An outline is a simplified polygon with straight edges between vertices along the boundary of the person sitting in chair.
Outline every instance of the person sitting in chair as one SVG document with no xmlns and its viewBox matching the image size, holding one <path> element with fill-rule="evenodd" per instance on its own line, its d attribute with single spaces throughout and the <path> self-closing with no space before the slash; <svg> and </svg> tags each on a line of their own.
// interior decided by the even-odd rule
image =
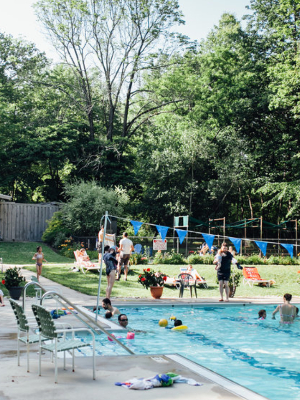
<svg viewBox="0 0 300 400">
<path fill-rule="evenodd" d="M 78 256 L 84 261 L 90 261 L 90 257 L 87 254 L 85 249 L 83 248 L 82 247 L 79 251 L 79 252 Z"/>
<path fill-rule="evenodd" d="M 201 280 L 201 278 L 199 274 L 196 269 L 195 270 L 191 264 L 189 264 L 187 269 L 187 273 L 191 275 L 192 275 L 193 279 L 196 280 Z"/>
</svg>

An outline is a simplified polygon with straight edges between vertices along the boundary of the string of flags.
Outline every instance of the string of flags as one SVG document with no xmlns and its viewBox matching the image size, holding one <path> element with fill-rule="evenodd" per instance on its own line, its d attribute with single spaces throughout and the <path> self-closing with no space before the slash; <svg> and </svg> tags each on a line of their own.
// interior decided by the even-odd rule
<svg viewBox="0 0 300 400">
<path fill-rule="evenodd" d="M 171 229 L 175 230 L 178 236 L 180 244 L 182 244 L 188 232 L 191 232 L 201 234 L 204 240 L 207 244 L 210 249 L 212 247 L 215 235 L 200 232 L 196 232 L 175 228 L 147 223 L 144 224 L 149 225 L 155 226 L 157 230 L 160 235 L 162 240 L 165 240 L 168 230 Z M 231 237 L 227 238 L 232 242 L 235 247 L 237 253 L 239 253 L 242 240 L 246 240 L 251 241 L 250 239 L 243 239 Z M 254 241 L 264 256 L 266 256 L 267 246 L 270 242 L 260 241 L 255 241 Z M 139 221 L 129 220 L 134 229 L 134 234 L 137 235 L 139 230 L 144 223 Z M 294 244 L 288 244 L 278 243 L 287 250 L 287 251 L 292 259 L 293 257 Z M 114 218 L 119 218 L 118 216 Z"/>
</svg>

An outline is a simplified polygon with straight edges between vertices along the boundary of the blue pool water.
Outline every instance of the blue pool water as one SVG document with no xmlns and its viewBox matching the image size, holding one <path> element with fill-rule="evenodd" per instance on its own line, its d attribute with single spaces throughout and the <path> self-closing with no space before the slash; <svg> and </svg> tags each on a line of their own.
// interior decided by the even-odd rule
<svg viewBox="0 0 300 400">
<path fill-rule="evenodd" d="M 279 400 L 286 399 L 293 400 L 300 399 L 300 319 L 295 321 L 293 325 L 280 325 L 278 313 L 277 320 L 272 320 L 271 316 L 274 306 L 239 305 L 226 307 L 220 306 L 148 307 L 128 307 L 120 308 L 120 312 L 128 314 L 129 326 L 137 330 L 142 330 L 147 333 L 135 333 L 135 340 L 127 340 L 125 333 L 114 333 L 124 344 L 137 354 L 159 354 L 178 353 L 272 400 Z M 98 354 L 124 354 L 124 350 L 114 343 L 108 341 L 106 335 L 101 335 L 98 341 Z M 159 327 L 158 323 L 161 318 L 165 318 L 169 320 L 169 327 L 174 325 L 169 319 L 173 315 L 182 320 L 184 325 L 189 326 L 187 331 L 174 331 Z M 257 320 L 258 311 L 262 308 L 267 310 L 267 319 L 263 321 Z"/>
</svg>

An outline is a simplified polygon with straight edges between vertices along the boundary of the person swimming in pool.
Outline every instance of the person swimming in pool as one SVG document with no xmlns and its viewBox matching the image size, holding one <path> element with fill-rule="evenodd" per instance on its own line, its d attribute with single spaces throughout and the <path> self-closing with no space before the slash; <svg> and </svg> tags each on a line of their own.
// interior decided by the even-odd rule
<svg viewBox="0 0 300 400">
<path fill-rule="evenodd" d="M 183 324 L 181 320 L 177 320 L 177 318 L 174 322 L 174 327 L 182 326 Z"/>
<path fill-rule="evenodd" d="M 266 318 L 266 310 L 263 309 L 259 311 L 258 314 L 258 319 L 261 320 L 265 320 Z"/>
<path fill-rule="evenodd" d="M 291 298 L 292 300 L 292 295 L 287 293 L 283 296 L 284 305 L 278 305 L 272 314 L 272 319 L 276 319 L 275 317 L 276 313 L 280 312 L 281 323 L 286 324 L 291 324 L 293 323 L 296 316 L 296 307 L 290 304 Z"/>
</svg>

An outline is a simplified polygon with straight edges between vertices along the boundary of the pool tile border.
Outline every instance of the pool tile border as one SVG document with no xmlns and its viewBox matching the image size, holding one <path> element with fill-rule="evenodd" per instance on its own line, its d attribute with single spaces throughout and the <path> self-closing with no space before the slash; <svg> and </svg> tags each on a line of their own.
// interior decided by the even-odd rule
<svg viewBox="0 0 300 400">
<path fill-rule="evenodd" d="M 165 356 L 187 368 L 201 376 L 206 378 L 222 387 L 236 395 L 241 397 L 247 400 L 267 400 L 269 399 L 259 394 L 220 375 L 180 355 L 176 354 L 169 354 Z"/>
</svg>

